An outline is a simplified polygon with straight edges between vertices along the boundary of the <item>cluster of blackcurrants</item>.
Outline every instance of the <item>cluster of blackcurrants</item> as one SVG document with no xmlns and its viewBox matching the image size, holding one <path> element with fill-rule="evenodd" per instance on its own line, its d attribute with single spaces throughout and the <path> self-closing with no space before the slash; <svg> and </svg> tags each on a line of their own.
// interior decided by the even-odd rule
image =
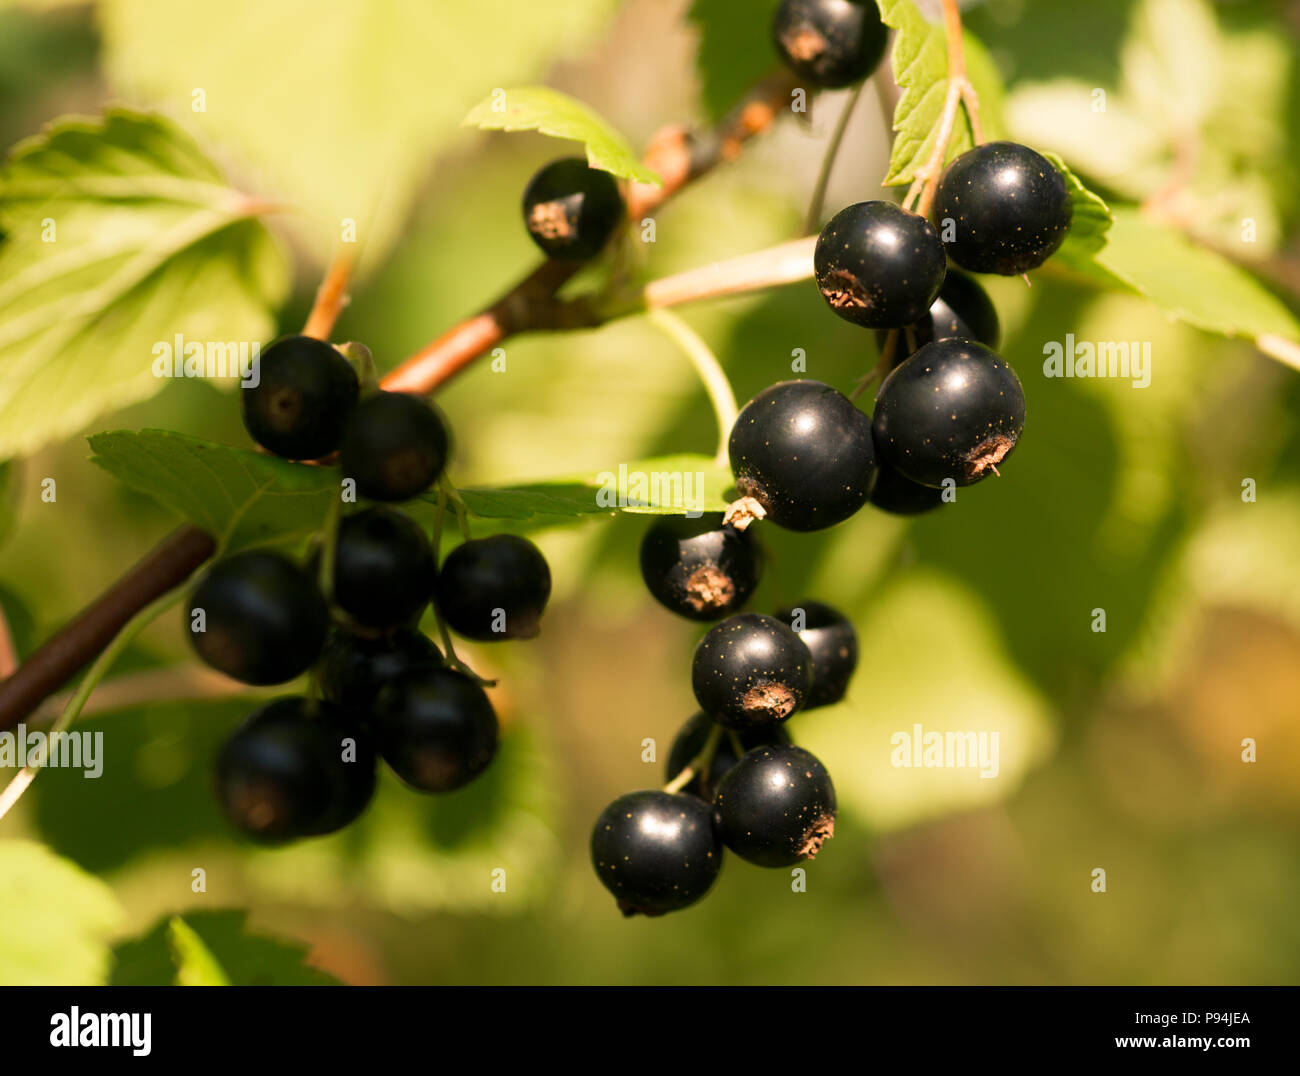
<svg viewBox="0 0 1300 1076">
<path fill-rule="evenodd" d="M 488 767 L 498 748 L 498 719 L 481 683 L 450 652 L 446 655 L 417 627 L 431 600 L 441 622 L 466 638 L 488 641 L 533 636 L 550 593 L 550 571 L 539 549 L 521 537 L 499 535 L 462 542 L 438 566 L 438 552 L 416 520 L 392 504 L 420 495 L 441 478 L 449 452 L 449 437 L 439 413 L 422 396 L 378 391 L 365 392 L 352 364 L 331 344 L 303 336 L 278 340 L 260 356 L 258 384 L 243 391 L 243 417 L 249 433 L 264 449 L 294 461 L 339 460 L 341 500 L 377 502 L 342 517 L 303 565 L 279 553 L 251 549 L 219 560 L 201 579 L 190 599 L 188 636 L 206 664 L 246 684 L 282 684 L 310 670 L 316 692 L 276 698 L 253 713 L 226 741 L 216 762 L 217 797 L 227 818 L 246 835 L 269 844 L 334 832 L 358 818 L 374 795 L 379 756 L 415 790 L 439 794 L 462 787 Z"/>
</svg>

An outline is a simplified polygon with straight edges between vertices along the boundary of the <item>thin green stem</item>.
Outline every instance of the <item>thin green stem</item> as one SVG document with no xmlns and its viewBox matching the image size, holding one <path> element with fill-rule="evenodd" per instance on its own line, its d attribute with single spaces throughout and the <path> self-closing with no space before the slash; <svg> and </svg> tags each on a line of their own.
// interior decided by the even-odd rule
<svg viewBox="0 0 1300 1076">
<path fill-rule="evenodd" d="M 482 686 L 493 686 L 497 681 L 481 677 L 457 655 L 452 638 L 435 600 L 432 606 L 439 637 L 443 647 L 447 666 L 463 673 Z M 448 500 L 448 487 L 439 483 L 438 502 L 432 533 L 432 545 L 436 560 L 441 563 L 441 541 Z"/>
<path fill-rule="evenodd" d="M 700 753 L 670 782 L 663 788 L 665 792 L 676 793 L 686 786 L 699 773 L 706 772 L 715 755 L 724 730 L 722 726 L 715 723 Z"/>
<path fill-rule="evenodd" d="M 830 177 L 850 119 L 866 84 L 864 79 L 853 90 L 844 105 L 826 150 L 805 221 L 802 234 L 807 235 L 820 231 L 820 221 Z"/>
<path fill-rule="evenodd" d="M 439 480 L 440 497 L 444 496 L 453 509 L 463 540 L 467 541 L 471 540 L 468 509 L 458 491 L 444 473 Z"/>
<path fill-rule="evenodd" d="M 339 527 L 341 517 L 342 499 L 340 495 L 331 500 L 322 529 L 321 557 L 318 572 L 318 583 L 321 591 L 327 602 L 332 600 Z"/>
<path fill-rule="evenodd" d="M 79 715 L 96 687 L 104 678 L 114 663 L 143 629 L 160 615 L 179 601 L 185 592 L 184 587 L 178 587 L 144 608 L 128 621 L 90 667 L 60 715 L 48 731 L 49 743 L 58 734 L 66 731 Z M 25 767 L 12 780 L 0 795 L 0 819 L 9 811 L 39 772 L 39 767 Z"/>
<path fill-rule="evenodd" d="M 693 364 L 709 396 L 717 421 L 719 433 L 715 463 L 725 465 L 728 458 L 728 441 L 739 411 L 729 379 L 708 346 L 682 318 L 667 309 L 659 308 L 648 311 L 648 318 L 679 345 Z"/>
</svg>

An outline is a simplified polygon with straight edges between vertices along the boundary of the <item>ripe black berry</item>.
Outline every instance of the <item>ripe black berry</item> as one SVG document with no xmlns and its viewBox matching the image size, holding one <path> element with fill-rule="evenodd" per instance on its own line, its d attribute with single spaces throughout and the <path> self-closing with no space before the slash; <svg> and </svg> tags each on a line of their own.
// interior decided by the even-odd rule
<svg viewBox="0 0 1300 1076">
<path fill-rule="evenodd" d="M 944 282 L 947 261 L 943 244 L 934 228 L 924 218 L 885 201 L 869 201 L 850 205 L 835 215 L 820 233 L 814 252 L 815 277 L 823 298 L 835 313 L 851 322 L 870 328 L 901 328 L 925 316 Z"/>
<path fill-rule="evenodd" d="M 328 608 L 312 576 L 287 558 L 270 552 L 252 551 L 228 557 L 214 565 L 194 590 L 189 607 L 189 636 L 198 656 L 210 666 L 243 683 L 262 685 L 286 682 L 304 672 L 320 655 L 329 625 Z"/>
<path fill-rule="evenodd" d="M 262 842 L 273 843 L 333 832 L 356 820 L 368 804 L 376 786 L 376 756 L 369 736 L 338 706 L 293 695 L 276 699 L 251 715 L 224 744 L 215 765 L 218 799 L 229 821 L 244 833 Z"/>
<path fill-rule="evenodd" d="M 955 263 L 973 272 L 1016 275 L 1039 266 L 1060 247 L 1071 225 L 1072 203 L 1064 178 L 1047 159 L 1025 146 L 1005 141 L 979 145 L 954 160 L 941 178 L 934 204 L 934 217 L 946 239 L 947 252 Z"/>
<path fill-rule="evenodd" d="M 720 782 L 713 803 L 714 828 L 726 847 L 748 861 L 764 867 L 786 867 L 814 858 L 824 842 L 833 835 L 837 801 L 830 776 L 817 758 L 798 746 L 765 746 L 749 751 Z"/>
<path fill-rule="evenodd" d="M 956 338 L 970 339 L 996 350 L 1000 342 L 1000 324 L 995 307 L 982 287 L 974 278 L 962 272 L 949 269 L 940 292 L 926 315 L 909 327 L 915 347 L 910 346 L 906 329 L 899 331 L 889 368 L 896 367 L 916 349 L 936 340 Z M 876 330 L 877 347 L 885 348 L 889 334 L 886 330 Z"/>
<path fill-rule="evenodd" d="M 947 478 L 962 486 L 981 481 L 1012 452 L 1024 427 L 1025 402 L 1020 382 L 1013 370 L 995 352 L 968 340 L 945 340 L 925 345 L 887 376 L 878 394 L 873 422 L 876 444 L 882 460 L 915 482 L 939 488 Z"/>
<path fill-rule="evenodd" d="M 538 634 L 541 617 L 551 592 L 551 578 L 548 564 L 540 550 L 531 542 L 519 536 L 502 534 L 464 542 L 447 556 L 436 580 L 435 594 L 438 609 L 450 627 L 465 637 L 481 641 L 532 638 Z"/>
<path fill-rule="evenodd" d="M 567 261 L 582 261 L 592 258 L 602 250 L 623 217 L 624 205 L 616 180 L 609 172 L 589 167 L 584 158 L 572 157 L 553 161 L 537 172 L 526 187 L 523 198 L 523 213 L 525 224 L 534 242 L 551 258 Z"/>
<path fill-rule="evenodd" d="M 789 529 L 804 531 L 826 528 L 849 517 L 864 503 L 875 457 L 869 419 L 846 397 L 828 385 L 809 379 L 775 384 L 754 397 L 741 411 L 729 437 L 729 457 L 740 494 L 757 499 L 773 522 Z"/>
<path fill-rule="evenodd" d="M 592 830 L 591 859 L 601 883 L 614 895 L 623 914 L 657 916 L 692 905 L 707 893 L 720 871 L 723 852 L 713 832 L 709 805 L 696 797 L 645 789 L 621 796 L 604 809 Z"/>
<path fill-rule="evenodd" d="M 357 492 L 367 498 L 383 501 L 406 500 L 427 489 L 441 475 L 447 459 L 449 444 L 447 432 L 439 415 L 429 403 L 420 397 L 403 393 L 379 392 L 358 403 L 346 424 L 340 447 L 340 459 L 343 475 L 355 481 Z"/>
<path fill-rule="evenodd" d="M 330 344 L 310 337 L 296 336 L 279 340 L 268 347 L 257 362 L 258 385 L 242 390 L 243 422 L 256 443 L 284 458 L 305 460 L 318 459 L 337 450 L 346 419 L 357 402 L 360 389 L 358 377 L 349 362 Z"/>
<path fill-rule="evenodd" d="M 916 515 L 935 509 L 944 503 L 944 489 L 922 485 L 909 479 L 890 466 L 878 462 L 873 476 L 869 497 L 871 504 L 877 508 L 895 515 Z"/>
<path fill-rule="evenodd" d="M 845 87 L 869 75 L 883 58 L 888 34 L 873 0 L 784 0 L 774 16 L 773 37 L 778 51 L 787 65 L 802 78 L 820 88 L 832 89 Z"/>
<path fill-rule="evenodd" d="M 486 769 L 497 751 L 498 723 L 492 706 L 482 688 L 458 670 L 425 666 L 401 675 L 381 689 L 370 712 L 379 752 L 397 774 L 411 787 L 424 792 L 446 792 L 462 787 Z"/>
<path fill-rule="evenodd" d="M 666 780 L 672 781 L 702 750 L 715 723 L 701 711 L 693 715 L 678 732 L 671 746 L 666 769 Z M 732 768 L 738 760 L 730 734 L 724 734 L 719 741 L 713 758 L 706 772 L 696 775 L 679 791 L 710 800 L 722 776 Z M 738 733 L 744 751 L 768 744 L 789 744 L 791 740 L 784 724 L 771 724 Z"/>
<path fill-rule="evenodd" d="M 397 509 L 382 505 L 369 508 L 344 518 L 339 525 L 334 563 L 333 596 L 338 606 L 360 624 L 375 628 L 391 628 L 406 625 L 416 618 L 431 598 L 437 568 L 430 542 L 418 524 L 409 516 Z"/>
<path fill-rule="evenodd" d="M 319 667 L 319 682 L 323 696 L 358 715 L 367 715 L 379 691 L 388 683 L 419 667 L 443 665 L 443 658 L 436 646 L 420 631 L 404 629 L 382 637 L 371 638 L 340 631 L 334 632 L 326 644 Z"/>
<path fill-rule="evenodd" d="M 749 530 L 741 531 L 723 523 L 721 514 L 707 514 L 695 520 L 680 516 L 661 516 L 651 525 L 640 546 L 641 574 L 652 595 L 669 610 L 690 619 L 702 621 L 716 620 L 742 607 L 758 583 L 761 565 L 760 549 Z"/>
<path fill-rule="evenodd" d="M 772 617 L 752 613 L 734 615 L 711 629 L 695 648 L 692 669 L 692 684 L 699 706 L 719 724 L 740 730 L 776 723 L 785 720 L 805 702 L 811 682 L 811 657 L 806 646 L 788 627 Z"/>
<path fill-rule="evenodd" d="M 856 632 L 847 617 L 831 607 L 819 602 L 805 601 L 797 606 L 777 611 L 776 618 L 791 627 L 809 650 L 812 660 L 812 681 L 803 705 L 804 710 L 836 703 L 844 697 L 857 664 L 858 652 Z"/>
</svg>

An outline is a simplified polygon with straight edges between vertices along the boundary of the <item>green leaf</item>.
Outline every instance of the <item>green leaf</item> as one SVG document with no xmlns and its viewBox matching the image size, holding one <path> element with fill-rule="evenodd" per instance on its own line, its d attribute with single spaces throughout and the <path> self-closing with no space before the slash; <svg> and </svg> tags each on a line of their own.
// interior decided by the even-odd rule
<svg viewBox="0 0 1300 1076">
<path fill-rule="evenodd" d="M 6 910 L 0 921 L 0 985 L 101 985 L 106 979 L 109 962 L 108 936 L 118 927 L 124 914 L 111 888 L 40 844 L 28 841 L 0 840 L 0 907 Z"/>
<path fill-rule="evenodd" d="M 0 543 L 6 538 L 16 521 L 19 483 L 18 471 L 12 459 L 0 462 Z"/>
<path fill-rule="evenodd" d="M 933 151 L 947 88 L 948 68 L 945 26 L 927 21 L 912 0 L 878 0 L 883 21 L 897 31 L 890 57 L 896 81 L 902 91 L 896 106 L 893 126 L 896 133 L 888 174 L 883 183 L 888 186 L 910 184 Z M 968 31 L 962 35 L 967 59 L 967 74 L 979 97 L 981 118 L 986 138 L 997 137 L 1001 129 L 1000 108 L 1004 94 L 998 74 L 986 51 Z M 945 159 L 945 164 L 975 144 L 963 109 L 955 122 Z"/>
<path fill-rule="evenodd" d="M 260 0 L 254 5 L 160 4 L 153 0 L 99 0 L 106 77 L 114 94 L 130 102 L 159 103 L 175 109 L 193 131 L 224 149 L 266 185 L 258 193 L 294 203 L 305 212 L 286 220 L 291 227 L 302 221 L 301 240 L 323 260 L 337 244 L 343 221 L 354 221 L 365 259 L 377 262 L 404 233 L 405 222 L 433 158 L 460 138 L 457 124 L 471 106 L 496 87 L 541 77 L 561 54 L 578 54 L 614 8 L 613 0 L 567 0 L 560 4 L 483 0 L 467 3 L 412 3 L 407 0 L 332 0 L 327 12 L 314 0 Z"/>
<path fill-rule="evenodd" d="M 1067 266 L 1076 267 L 1091 261 L 1106 244 L 1107 237 L 1113 218 L 1108 206 L 1100 197 L 1086 188 L 1061 157 L 1051 152 L 1042 152 L 1044 156 L 1060 171 L 1070 192 L 1072 205 L 1072 219 L 1070 229 L 1061 247 L 1053 257 L 1058 258 Z"/>
<path fill-rule="evenodd" d="M 66 118 L 15 148 L 0 182 L 0 225 L 8 235 L 0 250 L 0 457 L 32 452 L 48 441 L 73 433 L 103 412 L 149 397 L 167 383 L 153 372 L 155 345 L 171 346 L 176 337 L 204 347 L 263 340 L 274 330 L 269 308 L 281 302 L 288 287 L 284 263 L 269 235 L 254 218 L 260 206 L 226 185 L 192 140 L 163 118 L 112 109 L 97 119 Z"/>
<path fill-rule="evenodd" d="M 512 487 L 468 489 L 460 492 L 471 512 L 483 518 L 526 519 L 536 516 L 573 516 L 625 512 L 648 514 L 682 514 L 687 511 L 722 511 L 730 501 L 725 495 L 734 482 L 730 469 L 703 455 L 686 454 L 644 460 L 615 467 L 611 470 Z"/>
<path fill-rule="evenodd" d="M 1172 228 L 1149 221 L 1134 207 L 1115 207 L 1107 244 L 1096 256 L 1096 262 L 1112 276 L 1154 302 L 1169 316 L 1204 330 L 1226 336 L 1242 337 L 1259 342 L 1262 337 L 1278 337 L 1300 350 L 1300 324 L 1283 303 L 1243 269 L 1216 252 L 1197 245 Z"/>
<path fill-rule="evenodd" d="M 303 963 L 310 949 L 299 942 L 263 936 L 247 931 L 247 912 L 234 910 L 188 912 L 185 921 L 173 916 L 164 918 L 145 935 L 119 944 L 115 949 L 111 986 L 167 985 L 205 985 L 181 980 L 196 973 L 194 958 L 199 951 L 204 952 L 202 974 L 211 977 L 219 974 L 227 984 L 242 986 L 273 986 L 334 985 L 337 979 Z M 183 952 L 174 945 L 179 930 L 185 946 Z"/>
<path fill-rule="evenodd" d="M 553 137 L 578 141 L 584 143 L 589 166 L 644 183 L 660 184 L 661 180 L 655 173 L 643 166 L 625 139 L 598 114 L 587 105 L 563 93 L 546 87 L 534 86 L 495 91 L 471 110 L 462 124 L 484 130 L 534 131 Z"/>
<path fill-rule="evenodd" d="M 771 29 L 772 19 L 780 0 L 694 0 L 688 14 L 688 20 L 697 27 L 699 40 L 696 65 L 705 115 L 712 122 L 719 120 L 737 105 L 747 90 L 777 65 L 777 57 L 773 49 Z"/>
<path fill-rule="evenodd" d="M 198 934 L 178 915 L 169 920 L 167 929 L 168 941 L 177 970 L 175 983 L 179 986 L 229 986 L 230 982 L 221 966 Z"/>
<path fill-rule="evenodd" d="M 146 494 L 215 537 L 227 553 L 252 545 L 290 545 L 304 540 L 321 527 L 331 498 L 340 495 L 340 476 L 336 469 L 298 464 L 258 452 L 212 443 L 178 433 L 149 429 L 138 431 L 112 431 L 91 436 L 92 461 L 138 492 Z"/>
</svg>

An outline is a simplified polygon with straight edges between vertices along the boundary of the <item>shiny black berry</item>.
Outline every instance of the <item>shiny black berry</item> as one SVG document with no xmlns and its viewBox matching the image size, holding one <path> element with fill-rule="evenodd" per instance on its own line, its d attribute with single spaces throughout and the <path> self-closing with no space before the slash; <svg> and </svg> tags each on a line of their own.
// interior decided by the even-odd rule
<svg viewBox="0 0 1300 1076">
<path fill-rule="evenodd" d="M 761 554 L 751 530 L 739 531 L 729 525 L 723 525 L 721 514 L 707 514 L 694 520 L 681 516 L 660 516 L 648 529 L 640 547 L 641 574 L 652 595 L 669 610 L 693 620 L 706 621 L 718 619 L 742 607 L 760 580 Z"/>
<path fill-rule="evenodd" d="M 678 731 L 671 746 L 666 769 L 666 781 L 672 781 L 702 751 L 715 723 L 701 711 L 693 715 Z M 696 775 L 679 791 L 711 800 L 720 778 L 739 760 L 729 732 L 722 735 L 707 771 Z M 770 744 L 789 744 L 791 740 L 785 724 L 774 724 L 738 732 L 743 751 Z"/>
<path fill-rule="evenodd" d="M 812 678 L 811 657 L 806 646 L 786 625 L 771 617 L 751 613 L 734 615 L 711 629 L 697 645 L 692 663 L 692 685 L 699 706 L 718 723 L 741 731 L 786 720 L 806 701 Z"/>
<path fill-rule="evenodd" d="M 878 462 L 875 469 L 869 493 L 869 501 L 874 507 L 895 515 L 918 515 L 932 510 L 944 504 L 944 489 L 922 485 L 909 479 L 890 466 Z"/>
<path fill-rule="evenodd" d="M 607 806 L 596 821 L 591 838 L 591 858 L 599 880 L 614 895 L 623 914 L 657 916 L 692 905 L 707 893 L 720 871 L 724 851 L 714 835 L 709 804 L 693 796 L 645 789 L 623 795 Z"/>
<path fill-rule="evenodd" d="M 297 564 L 278 554 L 258 550 L 234 555 L 216 563 L 198 584 L 190 600 L 188 625 L 190 641 L 201 659 L 212 667 L 243 683 L 263 685 L 287 682 L 307 670 L 320 655 L 329 626 L 328 608 L 313 577 Z"/>
<path fill-rule="evenodd" d="M 401 393 L 379 392 L 359 402 L 346 424 L 340 448 L 340 462 L 344 477 L 355 481 L 357 491 L 362 497 L 383 501 L 402 501 L 421 493 L 436 481 L 445 467 L 449 448 L 448 434 L 440 416 L 428 402 L 417 396 Z"/>
<path fill-rule="evenodd" d="M 481 641 L 532 638 L 538 634 L 542 615 L 551 592 L 551 578 L 548 564 L 537 546 L 523 537 L 503 534 L 464 542 L 447 556 L 437 577 L 435 590 L 438 609 L 450 627 L 465 637 Z"/>
<path fill-rule="evenodd" d="M 849 399 L 830 386 L 810 379 L 777 383 L 757 395 L 741 410 L 729 437 L 729 457 L 740 494 L 756 499 L 774 523 L 791 530 L 808 531 L 828 527 L 849 517 L 864 503 L 875 456 L 869 420 Z"/>
<path fill-rule="evenodd" d="M 416 620 L 431 598 L 436 574 L 436 563 L 429 539 L 421 528 L 410 516 L 395 508 L 380 504 L 345 517 L 339 524 L 334 564 L 333 595 L 336 604 L 357 623 L 372 628 L 393 628 L 407 625 Z"/>
<path fill-rule="evenodd" d="M 279 456 L 299 460 L 314 460 L 337 450 L 346 419 L 357 402 L 360 389 L 358 377 L 349 362 L 330 344 L 310 337 L 296 336 L 276 341 L 262 353 L 256 367 L 258 379 L 256 386 L 244 388 L 241 394 L 243 418 L 247 430 L 257 443 Z"/>
<path fill-rule="evenodd" d="M 484 771 L 495 755 L 498 743 L 498 724 L 495 712 L 483 689 L 459 671 L 444 668 L 420 667 L 397 677 L 381 689 L 371 709 L 371 721 L 380 754 L 404 782 L 420 791 L 438 793 L 460 788 Z"/>
<path fill-rule="evenodd" d="M 1063 176 L 1047 159 L 1025 146 L 1010 142 L 993 142 L 974 147 L 953 161 L 941 177 L 932 214 L 945 240 L 948 254 L 957 265 L 974 272 L 1017 275 L 1039 266 L 1061 246 L 1073 220 L 1071 198 Z"/>
<path fill-rule="evenodd" d="M 925 316 L 944 283 L 947 261 L 943 242 L 927 220 L 886 201 L 869 201 L 850 205 L 835 215 L 821 231 L 814 252 L 815 277 L 821 294 L 832 310 L 845 320 L 870 328 L 901 328 Z"/>
<path fill-rule="evenodd" d="M 814 601 L 805 601 L 796 606 L 778 611 L 775 617 L 792 628 L 809 650 L 812 660 L 812 681 L 803 705 L 804 710 L 836 703 L 844 697 L 857 664 L 858 652 L 856 632 L 848 618 L 830 606 Z"/>
<path fill-rule="evenodd" d="M 527 230 L 534 241 L 550 258 L 567 261 L 584 261 L 593 257 L 603 249 L 623 217 L 624 206 L 617 182 L 610 172 L 589 167 L 584 158 L 572 157 L 553 161 L 537 172 L 526 187 L 523 199 L 523 215 Z"/>
<path fill-rule="evenodd" d="M 949 478 L 958 486 L 974 484 L 994 472 L 1014 448 L 1025 424 L 1025 399 L 1016 373 L 997 354 L 977 343 L 965 340 L 944 340 L 924 346 L 886 377 L 878 393 L 873 421 L 876 445 L 882 461 L 917 483 L 938 488 Z"/>
<path fill-rule="evenodd" d="M 767 867 L 787 867 L 814 858 L 824 842 L 833 835 L 837 806 L 830 776 L 815 755 L 797 746 L 764 746 L 748 752 L 720 782 L 712 804 L 715 830 L 726 847 L 751 863 Z"/>
<path fill-rule="evenodd" d="M 372 798 L 376 783 L 376 756 L 369 736 L 344 709 L 325 702 L 293 696 L 276 699 L 252 714 L 223 745 L 216 762 L 217 797 L 225 815 L 234 826 L 253 839 L 270 844 L 333 832 L 358 818 Z"/>
<path fill-rule="evenodd" d="M 784 61 L 797 75 L 818 88 L 841 88 L 863 79 L 873 71 L 883 57 L 888 38 L 888 30 L 881 20 L 875 0 L 783 0 L 774 17 L 773 36 L 777 49 Z"/>
<path fill-rule="evenodd" d="M 359 715 L 367 715 L 380 690 L 387 684 L 420 667 L 443 665 L 443 657 L 431 640 L 420 631 L 404 629 L 383 636 L 367 637 L 336 630 L 327 642 L 318 668 L 321 691 L 326 698 Z"/>
<path fill-rule="evenodd" d="M 907 330 L 898 330 L 890 365 L 891 370 L 918 348 L 936 340 L 955 338 L 971 339 L 995 351 L 1000 343 L 1000 324 L 995 307 L 981 285 L 972 277 L 960 271 L 949 269 L 940 292 L 927 314 L 910 326 L 910 342 Z M 877 347 L 885 348 L 890 331 L 876 330 Z"/>
</svg>

